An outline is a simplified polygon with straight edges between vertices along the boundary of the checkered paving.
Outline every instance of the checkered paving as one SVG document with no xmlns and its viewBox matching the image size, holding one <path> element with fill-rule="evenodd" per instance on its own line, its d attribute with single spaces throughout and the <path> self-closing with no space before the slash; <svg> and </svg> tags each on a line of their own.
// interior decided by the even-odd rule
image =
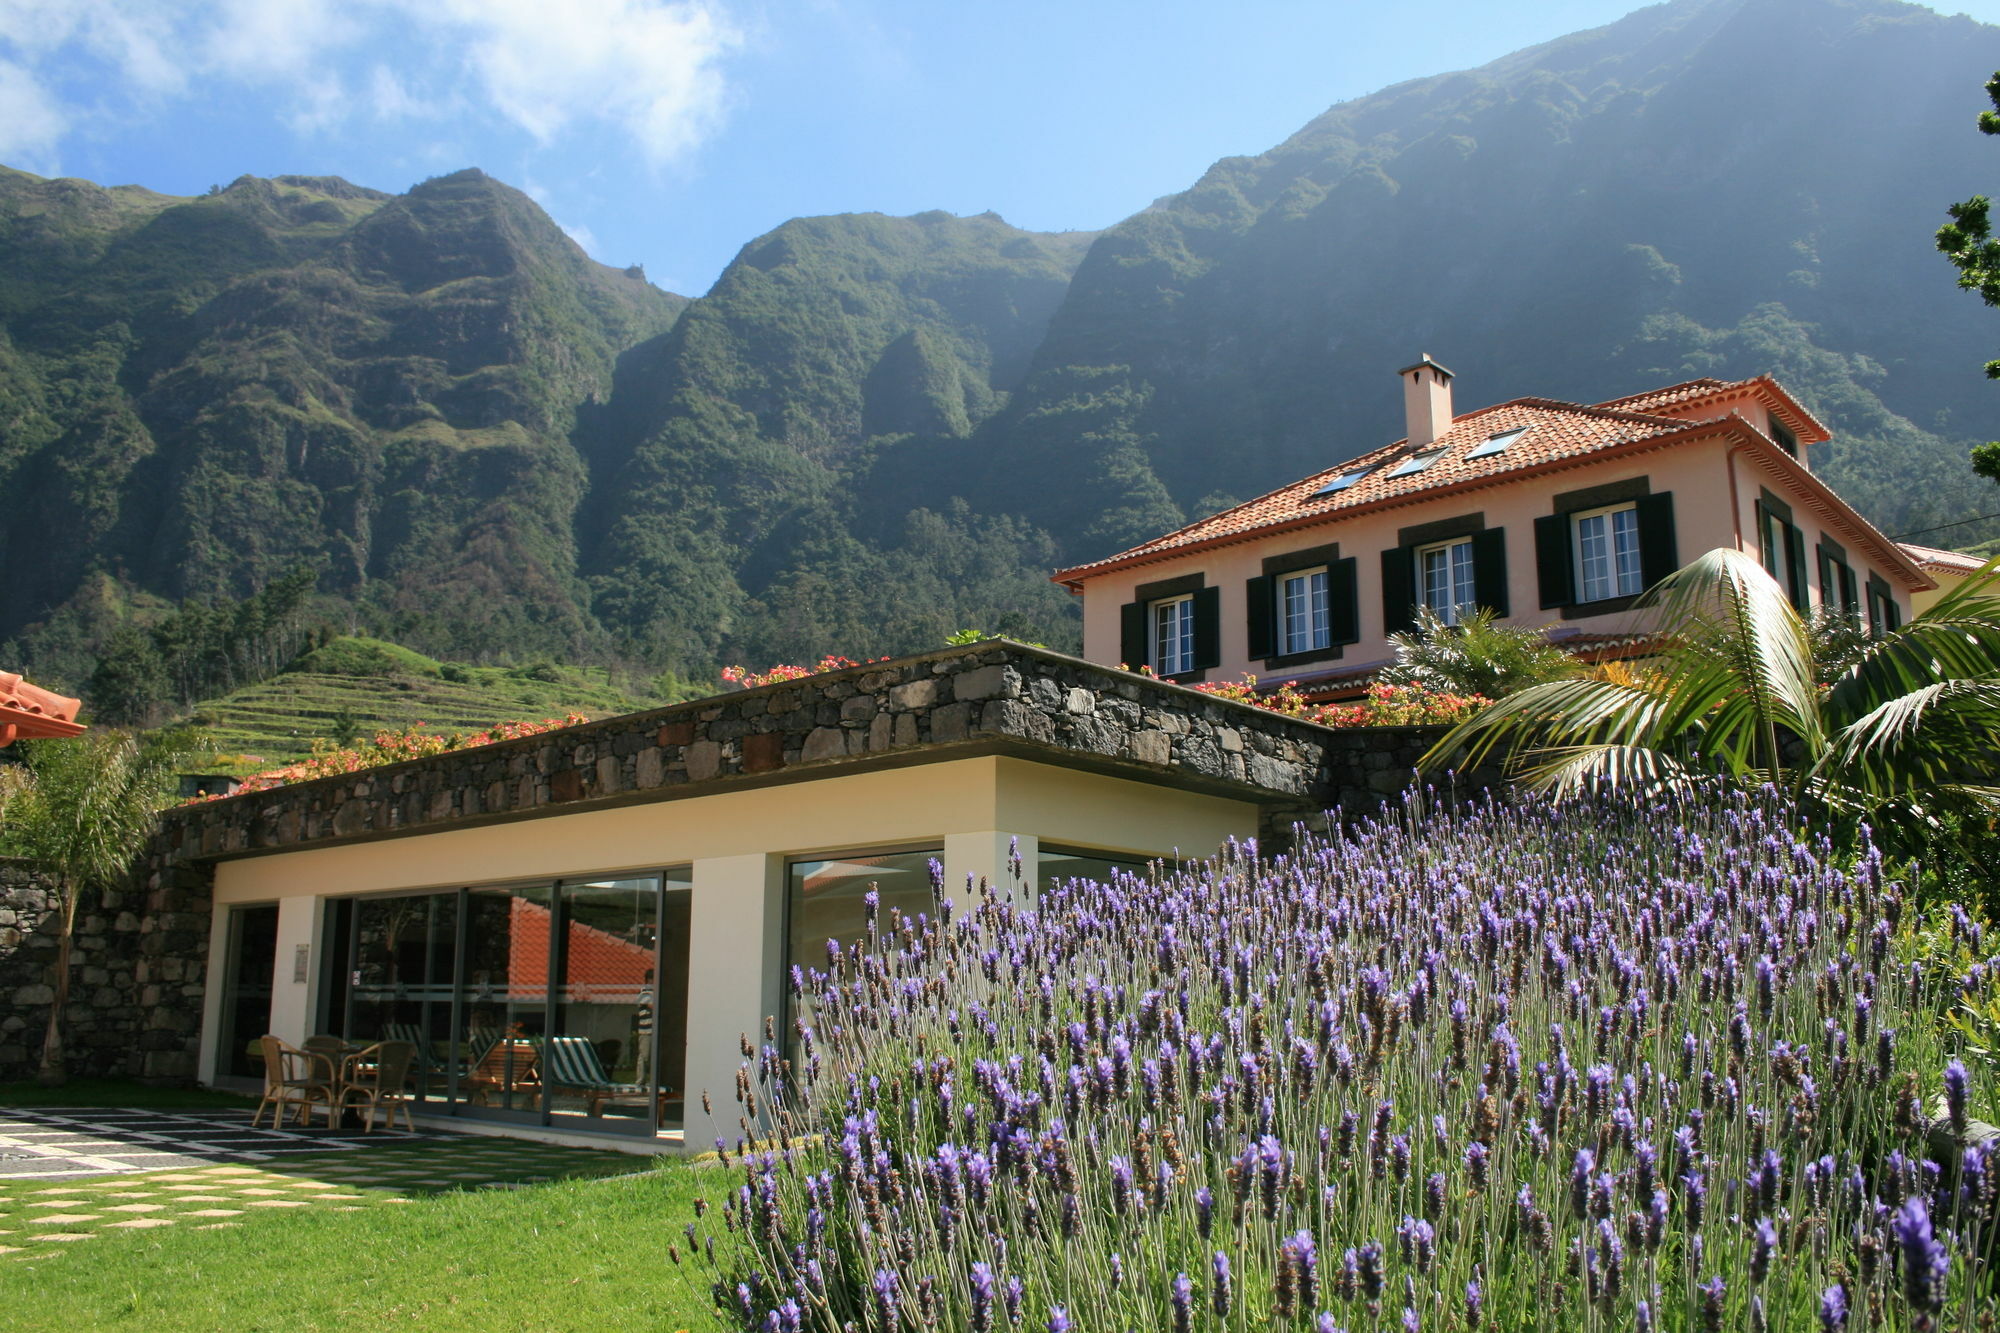
<svg viewBox="0 0 2000 1333">
<path fill-rule="evenodd" d="M 437 1138 L 438 1134 L 413 1134 L 378 1127 L 372 1134 L 342 1127 L 284 1125 L 252 1127 L 250 1112 L 232 1109 L 185 1111 L 103 1108 L 53 1108 L 0 1110 L 0 1181 L 33 1178 L 54 1180 L 230 1163 L 253 1163 Z"/>
<path fill-rule="evenodd" d="M 346 1211 L 411 1205 L 425 1197 L 463 1190 L 519 1189 L 562 1179 L 616 1175 L 649 1169 L 646 1160 L 622 1153 L 462 1135 L 383 1135 L 379 1130 L 365 1145 L 318 1137 L 307 1151 L 267 1155 L 256 1163 L 194 1165 L 170 1170 L 100 1171 L 64 1179 L 47 1176 L 0 1176 L 0 1261 L 36 1262 L 58 1258 L 78 1243 L 135 1232 L 158 1235 L 165 1229 L 204 1230 L 270 1224 L 269 1219 L 318 1210 Z M 176 1119 L 211 1119 L 203 1112 Z"/>
</svg>

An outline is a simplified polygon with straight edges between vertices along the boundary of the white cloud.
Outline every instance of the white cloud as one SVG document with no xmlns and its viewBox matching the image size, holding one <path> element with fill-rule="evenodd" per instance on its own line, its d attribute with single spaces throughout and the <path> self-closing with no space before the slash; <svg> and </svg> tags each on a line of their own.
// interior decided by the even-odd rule
<svg viewBox="0 0 2000 1333">
<path fill-rule="evenodd" d="M 469 63 L 494 107 L 545 146 L 577 125 L 602 120 L 627 132 L 650 162 L 661 164 L 685 155 L 714 129 L 724 108 L 725 82 L 718 65 L 742 40 L 739 30 L 715 9 L 700 3 L 659 3 L 655 0 L 577 0 L 555 7 L 538 0 L 446 0 L 426 12 L 470 35 Z"/>
<path fill-rule="evenodd" d="M 29 71 L 11 62 L 0 59 L 0 159 L 44 174 L 56 170 L 56 149 L 68 127 L 67 119 Z"/>
<path fill-rule="evenodd" d="M 231 82 L 272 98 L 271 113 L 303 137 L 330 134 L 351 121 L 496 115 L 544 147 L 592 130 L 617 132 L 656 167 L 685 157 L 716 131 L 727 105 L 726 61 L 745 41 L 740 27 L 710 0 L 272 0 L 0 0 L 0 60 L 10 72 L 0 94 L 0 153 L 51 152 L 86 118 L 105 128 L 122 101 L 130 114 L 151 114 L 149 103 L 218 95 Z M 64 102 L 53 89 L 84 87 L 92 92 Z"/>
<path fill-rule="evenodd" d="M 594 258 L 598 257 L 598 241 L 589 227 L 582 224 L 569 224 L 558 221 L 557 224 L 577 245 Z"/>
</svg>

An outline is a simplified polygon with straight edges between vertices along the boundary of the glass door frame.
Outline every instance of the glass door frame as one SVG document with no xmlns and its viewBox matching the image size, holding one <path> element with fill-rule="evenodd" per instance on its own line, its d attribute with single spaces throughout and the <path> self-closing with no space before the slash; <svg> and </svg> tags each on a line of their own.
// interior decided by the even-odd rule
<svg viewBox="0 0 2000 1333">
<path fill-rule="evenodd" d="M 241 1048 L 244 1038 L 236 1029 L 236 996 L 247 913 L 261 909 L 280 910 L 280 899 L 217 905 L 225 914 L 222 978 L 216 1015 L 216 1040 L 212 1086 L 229 1090 L 259 1091 L 265 1081 L 258 1075 L 243 1075 L 230 1072 L 233 1062 L 231 1046 Z M 279 960 L 275 948 L 271 974 L 265 979 L 266 1013 L 264 1031 L 254 1035 L 260 1037 L 270 1032 L 268 1007 L 275 1002 L 278 979 Z"/>
<path fill-rule="evenodd" d="M 666 901 L 669 894 L 692 892 L 691 862 L 674 862 L 656 867 L 443 887 L 375 891 L 329 897 L 325 902 L 327 939 L 334 940 L 334 913 L 348 913 L 344 957 L 335 958 L 330 947 L 318 997 L 322 1011 L 329 1008 L 336 982 L 343 980 L 339 1019 L 343 1034 L 352 1022 L 352 988 L 359 937 L 352 920 L 356 905 L 364 901 L 452 894 L 455 900 L 449 1022 L 453 1038 L 442 1101 L 426 1099 L 416 1105 L 426 1113 L 577 1132 L 652 1138 L 664 1131 L 660 1106 L 666 951 Z M 543 1082 L 531 1108 L 473 1106 L 461 1100 L 460 1034 L 464 1031 L 471 898 L 474 893 L 544 888 L 549 894 L 548 951 L 544 960 L 544 993 L 541 1005 L 544 1036 L 553 1033 L 558 1004 L 557 993 L 568 920 L 566 886 L 646 878 L 655 880 L 652 1043 L 646 1116 L 610 1118 L 554 1112 L 551 1085 Z M 321 1012 L 319 1024 L 330 1028 L 334 1013 Z"/>
</svg>

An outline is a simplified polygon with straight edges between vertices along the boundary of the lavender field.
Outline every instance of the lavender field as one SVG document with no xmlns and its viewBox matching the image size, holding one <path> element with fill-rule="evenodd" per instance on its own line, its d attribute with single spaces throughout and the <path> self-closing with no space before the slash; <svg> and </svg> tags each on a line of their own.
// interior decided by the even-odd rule
<svg viewBox="0 0 2000 1333">
<path fill-rule="evenodd" d="M 737 1093 L 762 1141 L 736 1145 L 687 1239 L 717 1267 L 716 1300 L 750 1330 L 1589 1329 L 1990 1328 L 1999 1152 L 1964 1144 L 1967 1117 L 1993 1117 L 1991 1067 L 1961 1065 L 1940 1038 L 1939 1010 L 2000 978 L 1968 921 L 1954 929 L 1965 971 L 1917 959 L 1907 896 L 1872 850 L 1836 850 L 1772 800 L 1720 795 L 1663 804 L 1498 805 L 1458 812 L 1413 805 L 1351 835 L 1266 861 L 1247 848 L 1147 880 L 1065 884 L 1030 907 L 1020 884 L 995 886 L 960 920 L 885 919 L 802 982 L 793 1049 L 749 1052 Z"/>
</svg>

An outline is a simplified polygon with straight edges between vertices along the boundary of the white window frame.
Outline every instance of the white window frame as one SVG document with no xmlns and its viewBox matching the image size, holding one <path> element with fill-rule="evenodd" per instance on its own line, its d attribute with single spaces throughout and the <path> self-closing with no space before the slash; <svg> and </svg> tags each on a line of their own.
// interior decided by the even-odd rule
<svg viewBox="0 0 2000 1333">
<path fill-rule="evenodd" d="M 1276 580 L 1279 655 L 1287 656 L 1331 648 L 1330 601 L 1330 571 L 1327 565 L 1279 574 Z"/>
<path fill-rule="evenodd" d="M 1580 606 L 1638 594 L 1644 590 L 1643 557 L 1638 509 L 1634 501 L 1573 513 L 1570 517 L 1570 535 L 1576 595 Z M 1603 539 L 1607 544 L 1604 556 L 1607 568 L 1594 588 L 1585 547 L 1584 523 L 1594 519 L 1604 519 Z M 1631 513 L 1629 553 L 1618 549 L 1617 515 Z M 1628 553 L 1629 562 L 1622 557 Z"/>
<path fill-rule="evenodd" d="M 1476 556 L 1472 537 L 1460 537 L 1416 547 L 1412 555 L 1417 605 L 1428 608 L 1444 625 L 1456 625 L 1469 616 L 1477 606 L 1477 579 Z M 1432 557 L 1442 557 L 1443 600 L 1434 599 L 1427 565 Z"/>
<path fill-rule="evenodd" d="M 1160 676 L 1175 676 L 1194 670 L 1194 599 L 1191 593 L 1156 600 L 1148 604 L 1148 649 L 1154 671 Z"/>
</svg>

